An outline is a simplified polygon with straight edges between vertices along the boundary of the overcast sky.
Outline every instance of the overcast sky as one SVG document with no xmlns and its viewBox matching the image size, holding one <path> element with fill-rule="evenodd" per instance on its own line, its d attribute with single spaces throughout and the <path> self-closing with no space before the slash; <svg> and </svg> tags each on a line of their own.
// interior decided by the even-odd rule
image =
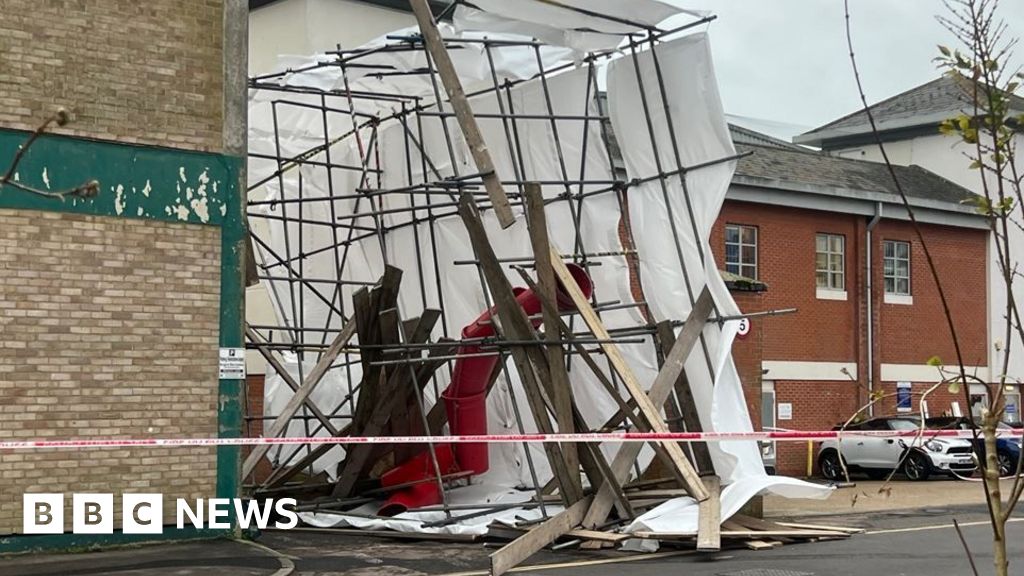
<svg viewBox="0 0 1024 576">
<path fill-rule="evenodd" d="M 857 109 L 859 104 L 846 46 L 842 0 L 707 0 L 689 3 L 711 10 L 719 17 L 709 28 L 717 74 L 726 111 L 733 120 L 746 118 L 798 127 L 762 125 L 761 129 L 774 133 L 797 132 L 823 124 Z M 934 79 L 939 75 L 932 60 L 940 43 L 951 47 L 956 43 L 934 16 L 946 12 L 941 0 L 850 0 L 854 47 L 869 103 L 874 102 Z M 999 11 L 1017 37 L 1024 35 L 1024 0 L 1003 0 Z M 1014 60 L 1020 65 L 1024 49 L 1021 45 Z"/>
</svg>

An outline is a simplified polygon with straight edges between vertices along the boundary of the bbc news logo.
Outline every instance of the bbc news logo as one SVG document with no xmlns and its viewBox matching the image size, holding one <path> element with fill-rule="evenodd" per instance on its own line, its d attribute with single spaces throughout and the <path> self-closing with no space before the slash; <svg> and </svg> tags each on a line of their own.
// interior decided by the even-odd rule
<svg viewBox="0 0 1024 576">
<path fill-rule="evenodd" d="M 71 516 L 73 534 L 113 534 L 116 521 L 124 534 L 161 534 L 165 525 L 163 494 L 123 494 L 121 510 L 115 510 L 113 494 L 88 493 L 84 494 L 74 493 L 72 497 Z M 188 524 L 197 528 L 218 529 L 230 529 L 232 511 L 240 529 L 246 529 L 252 526 L 265 530 L 275 516 L 274 528 L 293 529 L 299 522 L 295 510 L 296 500 L 292 498 L 274 500 L 270 499 L 260 502 L 236 498 L 198 499 L 193 503 L 179 497 L 175 504 L 175 527 L 182 529 Z M 64 493 L 24 493 L 23 498 L 23 534 L 64 534 Z"/>
</svg>

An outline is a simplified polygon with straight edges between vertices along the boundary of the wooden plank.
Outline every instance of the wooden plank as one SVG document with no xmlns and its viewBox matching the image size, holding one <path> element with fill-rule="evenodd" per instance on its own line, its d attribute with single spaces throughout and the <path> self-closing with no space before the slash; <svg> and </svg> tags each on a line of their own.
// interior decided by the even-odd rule
<svg viewBox="0 0 1024 576">
<path fill-rule="evenodd" d="M 256 345 L 257 349 L 265 359 L 289 387 L 294 391 L 298 391 L 301 386 L 297 383 L 280 362 L 264 344 L 266 343 L 255 330 L 254 330 L 246 323 L 245 330 L 245 334 L 249 341 Z M 308 396 L 303 402 L 305 406 L 317 419 L 322 424 L 326 430 L 334 436 L 338 435 L 339 431 L 330 421 L 330 420 Z"/>
<path fill-rule="evenodd" d="M 592 502 L 592 496 L 580 500 L 560 513 L 552 517 L 531 529 L 527 533 L 490 555 L 491 571 L 491 576 L 500 576 L 546 546 L 552 543 L 578 525 Z"/>
<path fill-rule="evenodd" d="M 794 530 L 776 531 L 743 530 L 722 530 L 720 534 L 722 539 L 754 539 L 780 537 L 805 539 L 810 538 L 828 537 L 843 538 L 850 537 L 848 533 L 836 531 L 802 530 Z M 696 533 L 690 532 L 653 532 L 642 531 L 630 533 L 633 537 L 649 539 L 693 539 L 698 537 Z"/>
<path fill-rule="evenodd" d="M 686 372 L 682 370 L 679 375 L 674 385 L 679 404 L 680 416 L 687 432 L 699 432 L 703 431 Z M 693 452 L 695 466 L 700 473 L 714 473 L 714 467 L 707 444 L 703 442 L 695 442 L 690 444 L 690 448 Z M 664 321 L 657 324 L 657 333 L 660 347 L 667 359 L 676 340 L 675 332 L 670 321 Z"/>
<path fill-rule="evenodd" d="M 459 212 L 496 307 L 501 329 L 507 337 L 518 340 L 536 340 L 536 334 L 525 313 L 516 301 L 510 284 L 489 242 L 475 203 L 471 195 L 463 191 L 460 197 Z M 546 409 L 550 401 L 537 381 L 548 381 L 550 377 L 546 358 L 542 352 L 533 346 L 512 346 L 511 354 L 520 376 L 534 419 L 541 433 L 553 433 Z M 558 444 L 543 443 L 544 449 L 566 505 L 570 505 L 578 501 L 583 495 L 573 489 L 577 485 L 570 479 L 570 475 L 578 475 L 578 470 L 569 470 Z"/>
<path fill-rule="evenodd" d="M 631 504 L 624 494 L 619 483 L 599 446 L 586 442 L 578 452 L 581 463 L 593 488 L 608 483 L 608 489 L 615 497 L 615 506 L 622 518 L 632 518 L 634 515 Z M 568 325 L 562 320 L 557 310 L 556 298 L 541 291 L 539 285 L 521 268 L 516 268 L 522 279 L 537 296 L 543 311 L 554 317 L 554 321 L 561 335 L 570 342 L 611 396 L 619 402 L 622 407 L 629 411 L 612 383 L 605 377 L 587 349 L 574 341 L 575 335 Z M 571 395 L 569 395 L 570 407 L 576 430 L 590 430 L 585 420 L 573 404 Z M 568 387 L 568 374 L 563 363 L 559 361 L 550 365 L 551 373 L 559 372 L 563 374 Z M 548 494 L 553 491 L 554 483 L 550 482 L 544 486 L 543 493 Z M 548 382 L 554 381 L 553 376 Z"/>
<path fill-rule="evenodd" d="M 550 374 L 548 389 L 553 406 L 555 418 L 559 433 L 575 433 L 572 390 L 561 344 L 557 343 L 559 339 L 559 313 L 546 306 L 542 306 L 542 314 L 545 340 L 551 343 L 545 348 Z M 524 196 L 527 208 L 528 230 L 534 255 L 538 286 L 535 290 L 537 298 L 556 303 L 557 282 L 551 261 L 551 255 L 544 204 L 540 184 L 529 181 L 524 187 Z M 580 470 L 580 455 L 575 443 L 567 443 L 560 445 L 568 470 Z M 578 474 L 572 474 L 569 479 L 575 484 L 573 490 L 582 494 L 582 484 Z"/>
<path fill-rule="evenodd" d="M 637 404 L 640 413 L 654 432 L 669 432 L 656 406 L 664 403 L 664 399 L 654 402 L 645 392 L 616 345 L 609 341 L 611 337 L 586 298 L 582 293 L 556 251 L 550 247 L 552 265 L 566 292 L 572 299 L 585 322 L 596 337 L 605 341 L 601 346 L 611 364 L 622 380 L 627 390 Z M 683 453 L 678 443 L 663 441 L 662 445 L 677 469 L 681 472 L 692 495 L 698 501 L 705 500 L 708 496 L 701 483 L 698 475 Z M 656 380 L 671 375 L 673 383 L 683 367 L 677 355 L 668 357 Z"/>
<path fill-rule="evenodd" d="M 433 17 L 427 0 L 409 0 L 424 40 L 425 46 L 433 61 L 449 99 L 469 149 L 502 228 L 508 228 L 516 221 L 508 199 L 497 174 L 490 155 L 458 76 Z"/>
<path fill-rule="evenodd" d="M 683 369 L 684 363 L 698 340 L 714 304 L 709 291 L 705 288 L 701 293 L 670 353 L 666 358 L 662 368 L 648 391 L 647 396 L 654 405 L 663 404 L 668 397 L 679 374 Z M 594 505 L 582 524 L 586 528 L 594 528 L 605 521 L 612 506 L 614 495 L 602 487 L 595 496 Z M 611 467 L 617 478 L 623 483 L 628 476 L 630 468 L 637 457 L 642 447 L 641 443 L 627 443 L 621 447 L 612 462 Z M 701 483 L 700 487 L 706 498 L 706 491 Z M 678 444 L 672 444 L 678 450 Z"/>
<path fill-rule="evenodd" d="M 274 438 L 280 436 L 286 429 L 291 419 L 314 390 L 342 350 L 348 343 L 355 333 L 355 322 L 350 319 L 344 326 L 321 357 L 315 367 L 307 376 L 301 387 L 296 391 L 275 420 L 269 431 L 263 436 Z M 255 446 L 244 462 L 242 468 L 242 480 L 250 475 L 260 460 L 270 448 L 270 444 L 261 444 Z"/>
<path fill-rule="evenodd" d="M 745 547 L 751 550 L 761 550 L 772 549 L 783 544 L 781 541 L 775 540 L 767 541 L 769 540 L 748 540 L 743 543 Z"/>
<path fill-rule="evenodd" d="M 374 436 L 380 434 L 394 414 L 396 405 L 408 399 L 407 386 L 413 386 L 417 383 L 412 381 L 416 373 L 407 366 L 398 366 L 390 371 L 380 371 L 381 381 L 370 401 L 361 394 L 360 404 L 367 400 L 369 416 L 358 432 L 364 436 Z M 372 456 L 380 453 L 373 444 L 360 444 L 350 448 L 341 466 L 338 480 L 332 492 L 332 496 L 339 497 L 347 496 L 355 485 L 356 481 L 365 475 L 374 462 Z M 399 319 L 396 309 L 392 308 L 381 312 L 379 323 L 382 344 L 397 343 Z M 424 331 L 418 334 L 422 337 L 429 335 L 429 331 Z M 363 381 L 364 391 L 367 382 Z M 442 470 L 442 475 L 448 471 Z"/>
<path fill-rule="evenodd" d="M 836 526 L 800 523 L 780 522 L 775 522 L 778 526 L 787 528 L 819 530 L 830 531 L 843 532 L 851 534 L 857 534 L 864 533 L 866 529 L 851 527 Z"/>
<path fill-rule="evenodd" d="M 702 476 L 703 483 L 709 495 L 707 499 L 699 503 L 698 514 L 698 531 L 697 550 L 703 552 L 714 552 L 720 550 L 721 546 L 720 534 L 721 530 L 720 487 L 720 480 L 718 476 Z"/>
</svg>

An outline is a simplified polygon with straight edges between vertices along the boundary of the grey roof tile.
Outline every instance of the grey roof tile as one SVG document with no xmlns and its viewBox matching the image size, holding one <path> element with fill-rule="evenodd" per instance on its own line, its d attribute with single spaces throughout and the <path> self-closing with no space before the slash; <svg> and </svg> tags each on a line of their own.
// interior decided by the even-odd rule
<svg viewBox="0 0 1024 576">
<path fill-rule="evenodd" d="M 736 171 L 736 175 L 828 188 L 841 188 L 871 192 L 899 194 L 886 166 L 880 163 L 836 157 L 810 150 L 790 149 L 737 143 L 738 152 L 754 152 L 740 159 Z M 957 204 L 973 195 L 969 190 L 918 166 L 893 166 L 907 196 Z"/>
</svg>

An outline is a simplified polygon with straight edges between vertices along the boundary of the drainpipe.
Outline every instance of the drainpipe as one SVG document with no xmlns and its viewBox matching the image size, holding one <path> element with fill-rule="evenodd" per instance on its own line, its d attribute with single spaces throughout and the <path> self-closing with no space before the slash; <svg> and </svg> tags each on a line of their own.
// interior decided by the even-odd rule
<svg viewBox="0 0 1024 576">
<path fill-rule="evenodd" d="M 874 217 L 868 223 L 866 230 L 866 294 L 867 326 L 867 386 L 869 394 L 869 403 L 874 390 L 874 381 L 873 368 L 874 364 L 873 345 L 874 338 L 873 305 L 873 285 L 872 264 L 873 256 L 872 231 L 879 221 L 882 214 L 882 202 L 876 202 Z M 868 407 L 868 416 L 874 416 L 874 404 Z"/>
</svg>

